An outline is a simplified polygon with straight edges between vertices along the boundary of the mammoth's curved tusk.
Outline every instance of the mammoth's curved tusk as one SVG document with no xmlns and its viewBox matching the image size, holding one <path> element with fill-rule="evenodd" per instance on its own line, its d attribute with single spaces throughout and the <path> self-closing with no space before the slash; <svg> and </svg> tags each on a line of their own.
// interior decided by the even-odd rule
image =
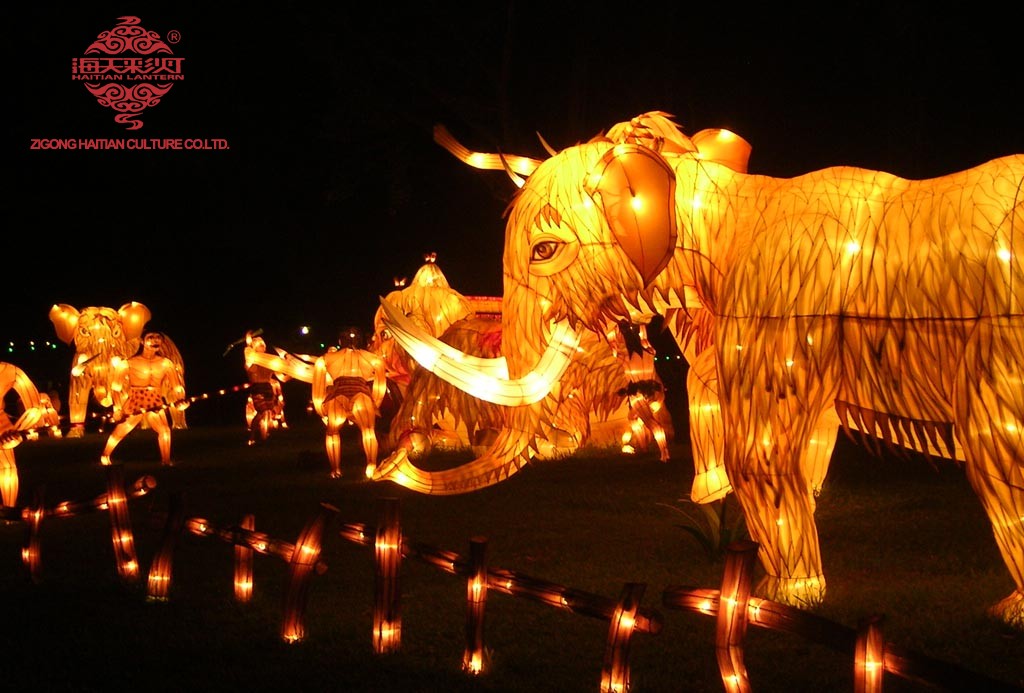
<svg viewBox="0 0 1024 693">
<path fill-rule="evenodd" d="M 428 370 L 433 370 L 426 364 L 431 364 L 436 360 L 438 352 L 450 359 L 458 361 L 478 372 L 502 379 L 507 380 L 509 376 L 505 357 L 488 358 L 469 355 L 446 343 L 434 338 L 419 327 L 386 298 L 379 299 L 384 313 L 383 320 L 403 348 Z"/>
<path fill-rule="evenodd" d="M 539 160 L 523 156 L 492 154 L 471 151 L 457 141 L 443 125 L 435 125 L 433 132 L 435 142 L 443 147 L 460 160 L 469 165 L 479 169 L 488 170 L 505 170 L 509 169 L 523 176 L 530 176 L 542 162 Z"/>
<path fill-rule="evenodd" d="M 438 471 L 428 471 L 419 468 L 409 460 L 406 448 L 400 448 L 378 465 L 372 477 L 373 481 L 390 481 L 416 492 L 431 495 L 452 495 L 468 493 L 500 483 L 517 473 L 529 460 L 528 444 L 521 434 L 506 432 L 485 455 L 456 468 Z"/>
<path fill-rule="evenodd" d="M 556 156 L 557 152 L 544 138 L 538 131 L 537 136 L 543 147 L 548 152 L 551 157 Z"/>
<path fill-rule="evenodd" d="M 572 329 L 567 321 L 558 322 L 554 327 L 547 347 L 534 370 L 519 379 L 509 380 L 505 359 L 491 359 L 469 356 L 433 337 L 415 325 L 381 297 L 384 314 L 384 322 L 396 340 L 419 364 L 447 382 L 484 401 L 506 406 L 519 406 L 536 403 L 545 397 L 566 371 L 579 345 L 580 335 Z"/>
</svg>

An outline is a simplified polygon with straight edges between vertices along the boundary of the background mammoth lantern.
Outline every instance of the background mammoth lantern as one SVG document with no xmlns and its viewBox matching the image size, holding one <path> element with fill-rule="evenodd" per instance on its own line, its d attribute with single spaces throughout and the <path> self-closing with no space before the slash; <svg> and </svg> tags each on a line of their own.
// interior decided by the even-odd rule
<svg viewBox="0 0 1024 693">
<path fill-rule="evenodd" d="M 113 405 L 111 386 L 113 374 L 112 361 L 116 359 L 126 359 L 136 354 L 145 327 L 151 317 L 151 311 L 141 303 L 130 301 L 116 310 L 108 307 L 87 307 L 80 310 L 68 304 L 56 304 L 50 309 L 49 317 L 54 326 L 59 339 L 75 348 L 72 364 L 68 398 L 68 414 L 71 427 L 68 436 L 83 437 L 90 395 L 99 406 L 107 408 Z M 163 354 L 171 359 L 183 380 L 185 367 L 176 345 L 164 334 Z M 186 423 L 183 411 L 171 409 L 172 422 L 175 428 L 186 428 Z"/>
<path fill-rule="evenodd" d="M 651 112 L 611 127 L 608 132 L 525 167 L 523 157 L 506 157 L 507 169 L 527 177 L 507 216 L 504 256 L 503 334 L 504 372 L 433 342 L 400 316 L 388 314 L 391 331 L 418 360 L 449 381 L 517 406 L 519 417 L 539 417 L 544 387 L 556 385 L 583 326 L 603 335 L 608 322 L 624 319 L 640 324 L 660 314 L 701 381 L 698 401 L 690 391 L 690 411 L 704 411 L 715 443 L 693 451 L 720 462 L 741 507 L 765 573 L 757 594 L 789 605 L 810 607 L 824 600 L 826 584 L 814 514 L 828 456 L 840 425 L 898 448 L 962 460 L 966 476 L 988 515 L 996 543 L 1015 587 L 990 613 L 1024 631 L 1024 354 L 1024 154 L 1009 155 L 936 178 L 910 181 L 885 172 L 840 165 L 785 179 L 747 173 L 748 144 L 728 131 L 702 131 L 690 139 L 665 113 Z M 497 471 L 495 481 L 515 472 L 529 453 L 517 426 L 501 438 L 522 460 Z M 467 149 L 445 145 L 462 160 L 470 162 Z M 709 497 L 729 487 L 716 484 Z"/>
</svg>

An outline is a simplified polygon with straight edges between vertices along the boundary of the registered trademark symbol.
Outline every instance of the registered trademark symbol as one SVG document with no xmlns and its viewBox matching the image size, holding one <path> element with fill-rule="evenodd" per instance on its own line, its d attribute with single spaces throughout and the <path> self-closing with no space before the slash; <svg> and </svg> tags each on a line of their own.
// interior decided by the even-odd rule
<svg viewBox="0 0 1024 693">
<path fill-rule="evenodd" d="M 179 31 L 175 30 L 172 30 L 167 33 L 166 38 L 167 42 L 173 44 L 177 44 L 181 39 L 181 35 Z"/>
</svg>

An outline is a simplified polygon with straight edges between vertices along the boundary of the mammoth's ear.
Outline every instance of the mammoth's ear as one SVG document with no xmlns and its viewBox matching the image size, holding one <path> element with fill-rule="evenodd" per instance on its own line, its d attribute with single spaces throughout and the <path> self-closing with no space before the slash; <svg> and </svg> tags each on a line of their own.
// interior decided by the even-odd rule
<svg viewBox="0 0 1024 693">
<path fill-rule="evenodd" d="M 141 337 L 145 326 L 149 321 L 151 317 L 151 311 L 144 305 L 137 302 L 131 302 L 121 306 L 118 312 L 124 328 L 126 341 L 130 341 Z"/>
<path fill-rule="evenodd" d="M 618 144 L 607 152 L 587 179 L 585 189 L 601 206 L 612 233 L 647 285 L 667 266 L 675 249 L 677 237 L 677 222 L 675 208 L 675 172 L 661 155 L 646 147 L 633 144 Z"/>
<path fill-rule="evenodd" d="M 80 311 L 69 304 L 54 304 L 50 310 L 49 314 L 49 318 L 54 326 L 59 339 L 67 344 L 73 344 L 75 333 L 80 316 Z"/>
</svg>

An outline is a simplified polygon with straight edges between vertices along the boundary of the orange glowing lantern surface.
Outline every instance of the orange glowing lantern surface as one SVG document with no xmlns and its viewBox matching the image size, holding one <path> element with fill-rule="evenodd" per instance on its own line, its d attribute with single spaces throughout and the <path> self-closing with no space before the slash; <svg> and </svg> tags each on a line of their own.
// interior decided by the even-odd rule
<svg viewBox="0 0 1024 693">
<path fill-rule="evenodd" d="M 266 352 L 266 342 L 257 332 L 248 331 L 245 336 L 245 367 L 248 380 L 250 384 L 248 392 L 245 415 L 249 436 L 248 444 L 252 445 L 259 440 L 264 440 L 268 437 L 270 430 L 277 428 L 287 428 L 284 412 L 285 403 L 281 383 L 289 381 L 289 376 L 274 371 L 253 361 L 250 354 Z"/>
<path fill-rule="evenodd" d="M 425 262 L 417 271 L 408 286 L 404 280 L 395 280 L 396 289 L 385 296 L 387 300 L 416 322 L 433 337 L 439 337 L 455 323 L 473 313 L 473 308 L 468 299 L 452 289 L 446 277 L 436 263 L 436 253 L 429 253 L 424 257 Z M 381 356 L 385 362 L 388 378 L 399 386 L 400 393 L 404 395 L 417 363 L 394 340 L 384 325 L 384 312 L 379 307 L 374 318 L 374 331 L 368 349 Z"/>
<path fill-rule="evenodd" d="M 183 382 L 179 370 L 172 360 L 163 355 L 164 337 L 161 333 L 150 332 L 145 335 L 140 353 L 127 359 L 114 359 L 112 364 L 114 371 L 111 386 L 115 420 L 120 421 L 109 436 L 101 456 L 101 464 L 111 465 L 111 455 L 121 440 L 143 421 L 157 434 L 161 463 L 166 466 L 172 465 L 171 454 L 171 426 L 166 412 L 170 408 L 183 409 L 187 404 Z"/>
<path fill-rule="evenodd" d="M 663 461 L 669 458 L 668 444 L 673 435 L 672 424 L 651 352 L 631 353 L 617 325 L 605 338 L 586 330 L 557 391 L 547 395 L 546 414 L 534 432 L 533 455 L 543 460 L 569 455 L 584 446 L 606 447 L 620 443 L 625 453 L 639 452 L 657 444 Z M 435 448 L 448 449 L 470 447 L 483 451 L 505 423 L 505 409 L 450 384 L 425 368 L 408 368 L 401 404 L 391 423 L 387 447 L 396 451 L 380 464 L 378 479 L 391 478 L 411 488 L 418 486 L 421 476 L 413 464 Z M 500 297 L 460 296 L 449 285 L 431 254 L 410 286 L 387 296 L 374 321 L 378 328 L 371 347 L 389 363 L 403 364 L 412 359 L 384 326 L 386 311 L 399 311 L 414 325 L 444 327 L 440 341 L 465 354 L 500 365 L 502 334 Z M 446 309 L 451 306 L 462 306 L 455 314 Z M 452 316 L 466 313 L 463 317 L 451 323 Z"/>
<path fill-rule="evenodd" d="M 386 393 L 387 383 L 384 361 L 378 355 L 354 345 L 358 333 L 349 331 L 350 345 L 332 349 L 317 359 L 313 367 L 312 396 L 314 409 L 323 420 L 326 427 L 325 443 L 332 478 L 341 478 L 341 426 L 350 420 L 360 428 L 366 463 L 366 477 L 372 476 L 377 466 L 378 446 L 375 429 L 379 408 Z"/>
<path fill-rule="evenodd" d="M 70 427 L 68 437 L 80 437 L 84 434 L 90 394 L 98 405 L 106 408 L 113 406 L 112 381 L 115 376 L 114 359 L 125 360 L 137 352 L 144 329 L 151 317 L 150 309 L 139 302 L 129 302 L 116 309 L 106 307 L 87 307 L 80 310 L 68 304 L 55 304 L 48 314 L 60 341 L 74 346 L 68 400 Z M 179 353 L 173 342 L 164 335 L 164 354 L 173 361 L 183 381 L 184 367 Z M 185 428 L 184 411 L 174 411 L 171 416 L 174 428 Z"/>
<path fill-rule="evenodd" d="M 0 362 L 0 496 L 4 506 L 12 507 L 16 505 L 19 489 L 19 476 L 15 459 L 14 448 L 21 443 L 25 436 L 23 432 L 34 430 L 41 420 L 44 411 L 39 393 L 35 385 L 23 370 L 10 363 Z M 4 399 L 12 389 L 20 400 L 23 410 L 13 424 L 8 414 L 4 412 Z"/>
<path fill-rule="evenodd" d="M 812 606 L 825 599 L 825 581 L 814 514 L 820 484 L 839 425 L 921 452 L 962 459 L 968 479 L 989 516 L 998 548 L 1017 588 L 991 611 L 1018 629 L 1024 626 L 1024 407 L 1019 391 L 1024 372 L 1024 154 L 1005 156 L 959 172 L 924 180 L 908 180 L 883 172 L 840 165 L 787 179 L 747 173 L 750 145 L 728 130 L 704 130 L 689 138 L 666 114 L 651 111 L 523 168 L 523 189 L 508 211 L 504 257 L 503 334 L 505 378 L 478 367 L 390 315 L 388 327 L 419 363 L 475 394 L 530 411 L 558 381 L 579 338 L 576 325 L 601 333 L 610 321 L 644 323 L 660 313 L 700 381 L 696 403 L 706 430 L 700 454 L 719 456 L 698 461 L 698 469 L 724 471 L 698 491 L 708 497 L 732 490 L 741 504 L 765 574 L 757 593 L 794 606 Z M 505 478 L 520 465 L 492 465 L 494 482 Z M 474 154 L 449 143 L 448 149 L 471 164 Z M 508 448 L 512 430 L 500 443 Z"/>
</svg>

